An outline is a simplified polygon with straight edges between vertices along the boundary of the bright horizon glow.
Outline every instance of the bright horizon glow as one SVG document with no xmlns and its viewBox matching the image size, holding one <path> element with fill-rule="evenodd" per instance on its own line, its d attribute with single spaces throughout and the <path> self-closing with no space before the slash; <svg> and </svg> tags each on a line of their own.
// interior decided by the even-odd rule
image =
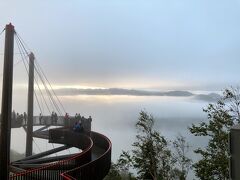
<svg viewBox="0 0 240 180">
<path fill-rule="evenodd" d="M 144 84 L 139 82 L 139 83 L 130 82 L 122 83 L 124 82 L 116 83 L 117 82 L 102 84 L 97 84 L 99 83 L 93 84 L 94 83 L 88 84 L 80 85 L 62 84 L 51 84 L 51 87 L 56 90 L 63 89 L 107 89 L 112 88 L 131 89 L 136 89 L 153 90 L 151 91 L 158 90 L 186 90 L 189 88 L 187 84 L 182 83 L 178 82 L 172 82 L 162 81 L 158 83 L 151 82 L 147 82 Z M 13 86 L 17 89 L 26 89 L 28 88 L 28 84 L 26 83 L 18 83 Z M 38 87 L 41 89 L 45 89 L 43 85 L 41 84 L 37 85 L 35 82 L 35 89 L 38 89 Z M 50 86 L 48 85 L 47 86 L 50 90 Z"/>
</svg>

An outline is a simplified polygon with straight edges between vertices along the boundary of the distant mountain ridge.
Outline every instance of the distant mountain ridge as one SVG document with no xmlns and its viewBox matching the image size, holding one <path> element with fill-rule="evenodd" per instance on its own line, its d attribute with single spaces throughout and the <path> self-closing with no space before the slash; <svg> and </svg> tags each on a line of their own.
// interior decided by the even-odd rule
<svg viewBox="0 0 240 180">
<path fill-rule="evenodd" d="M 175 91 L 177 90 L 169 91 L 150 91 L 146 90 L 126 89 L 118 88 L 98 89 L 93 89 L 87 88 L 89 89 L 71 88 L 63 88 L 61 89 L 57 89 L 56 92 L 60 95 L 73 95 L 71 96 L 78 95 L 118 95 L 137 96 L 161 96 L 180 97 L 193 97 L 194 99 L 206 101 L 216 101 L 221 97 L 220 95 L 216 93 L 202 94 L 195 94 L 191 92 L 187 91 L 180 91 L 182 90 Z"/>
<path fill-rule="evenodd" d="M 206 101 L 214 102 L 220 99 L 221 97 L 219 94 L 215 93 L 211 93 L 207 94 L 199 94 L 195 95 L 195 99 Z"/>
</svg>

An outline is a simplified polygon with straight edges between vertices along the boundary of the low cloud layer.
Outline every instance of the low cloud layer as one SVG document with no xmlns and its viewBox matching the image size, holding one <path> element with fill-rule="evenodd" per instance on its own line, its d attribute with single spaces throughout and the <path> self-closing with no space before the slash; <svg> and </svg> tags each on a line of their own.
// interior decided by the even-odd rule
<svg viewBox="0 0 240 180">
<path fill-rule="evenodd" d="M 144 90 L 124 89 L 119 88 L 99 89 L 88 89 L 68 88 L 63 88 L 61 89 L 57 89 L 56 92 L 60 95 L 64 95 L 62 96 L 69 95 L 73 96 L 76 95 L 118 95 L 137 96 L 160 96 L 179 97 L 191 97 L 198 100 L 208 101 L 209 102 L 216 101 L 221 97 L 220 95 L 215 93 L 203 94 L 195 94 L 191 92 L 187 91 L 163 91 L 165 92 L 159 91 L 148 91 Z"/>
</svg>

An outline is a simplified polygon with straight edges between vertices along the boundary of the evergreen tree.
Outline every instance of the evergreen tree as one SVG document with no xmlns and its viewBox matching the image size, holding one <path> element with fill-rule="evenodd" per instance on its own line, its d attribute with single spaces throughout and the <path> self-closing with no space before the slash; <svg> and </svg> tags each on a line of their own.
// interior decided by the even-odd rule
<svg viewBox="0 0 240 180">
<path fill-rule="evenodd" d="M 108 174 L 104 179 L 105 180 L 114 180 L 112 179 L 117 180 L 122 180 L 120 173 L 117 167 L 114 163 L 111 163 L 111 167 Z"/>
<path fill-rule="evenodd" d="M 154 125 L 154 118 L 146 112 L 141 111 L 138 121 L 136 124 L 137 131 L 136 140 L 133 144 L 133 150 L 130 152 L 124 152 L 120 156 L 118 161 L 118 165 L 128 171 L 130 167 L 132 167 L 137 170 L 137 174 L 139 179 L 160 180 L 167 180 L 172 179 L 173 171 L 173 164 L 174 164 L 171 152 L 168 147 L 168 143 L 166 139 L 162 136 L 161 136 L 159 132 L 155 131 L 153 127 Z"/>
<path fill-rule="evenodd" d="M 121 167 L 117 164 L 112 163 L 111 166 L 110 170 L 108 174 L 104 179 L 105 180 L 136 180 L 136 179 L 133 175 L 133 174 L 129 172 L 129 170 L 122 167 Z"/>
<path fill-rule="evenodd" d="M 189 128 L 191 133 L 197 136 L 202 136 L 208 139 L 208 145 L 204 148 L 199 148 L 195 150 L 195 153 L 201 155 L 201 159 L 193 165 L 196 173 L 196 176 L 203 180 L 212 180 L 216 179 L 221 180 L 229 179 L 229 167 L 228 138 L 228 134 L 231 128 L 234 124 L 239 123 L 240 117 L 239 104 L 240 106 L 240 96 L 238 88 L 231 88 L 224 90 L 222 98 L 218 100 L 218 102 L 210 104 L 208 106 L 204 111 L 208 116 L 208 122 L 202 122 L 198 125 L 193 125 Z"/>
</svg>

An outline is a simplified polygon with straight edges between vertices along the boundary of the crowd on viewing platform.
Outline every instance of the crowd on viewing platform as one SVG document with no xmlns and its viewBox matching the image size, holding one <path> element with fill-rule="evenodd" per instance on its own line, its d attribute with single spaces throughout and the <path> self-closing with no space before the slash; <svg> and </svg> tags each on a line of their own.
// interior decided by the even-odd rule
<svg viewBox="0 0 240 180">
<path fill-rule="evenodd" d="M 65 116 L 58 116 L 56 112 L 53 111 L 51 114 L 52 115 L 44 116 L 40 112 L 39 116 L 34 116 L 33 119 L 33 125 L 54 125 L 58 126 L 58 125 L 70 128 L 71 129 L 76 132 L 90 131 L 91 127 L 91 125 L 92 117 L 90 116 L 87 118 L 86 118 L 79 113 L 76 113 L 75 116 L 71 116 L 67 113 L 65 113 Z M 27 123 L 28 117 L 26 112 L 22 113 L 23 114 L 17 113 L 13 110 L 12 115 L 12 123 L 11 121 L 12 127 L 20 127 L 26 125 L 27 125 Z"/>
<path fill-rule="evenodd" d="M 90 115 L 88 118 L 84 118 L 86 117 L 80 115 L 80 113 L 76 113 L 74 118 L 74 122 L 75 122 L 73 126 L 72 125 L 72 130 L 76 132 L 84 132 L 86 129 L 86 131 L 90 131 L 91 127 L 91 123 L 92 119 Z M 64 118 L 64 122 L 67 123 L 71 122 L 70 121 L 70 118 L 68 114 L 69 113 L 66 113 Z M 65 125 L 69 127 L 69 124 Z M 70 126 L 71 128 L 71 125 Z"/>
<path fill-rule="evenodd" d="M 25 125 L 27 124 L 27 115 L 25 111 L 23 114 L 16 113 L 13 109 L 12 116 L 12 124 L 18 125 L 18 126 L 26 124 Z"/>
</svg>

